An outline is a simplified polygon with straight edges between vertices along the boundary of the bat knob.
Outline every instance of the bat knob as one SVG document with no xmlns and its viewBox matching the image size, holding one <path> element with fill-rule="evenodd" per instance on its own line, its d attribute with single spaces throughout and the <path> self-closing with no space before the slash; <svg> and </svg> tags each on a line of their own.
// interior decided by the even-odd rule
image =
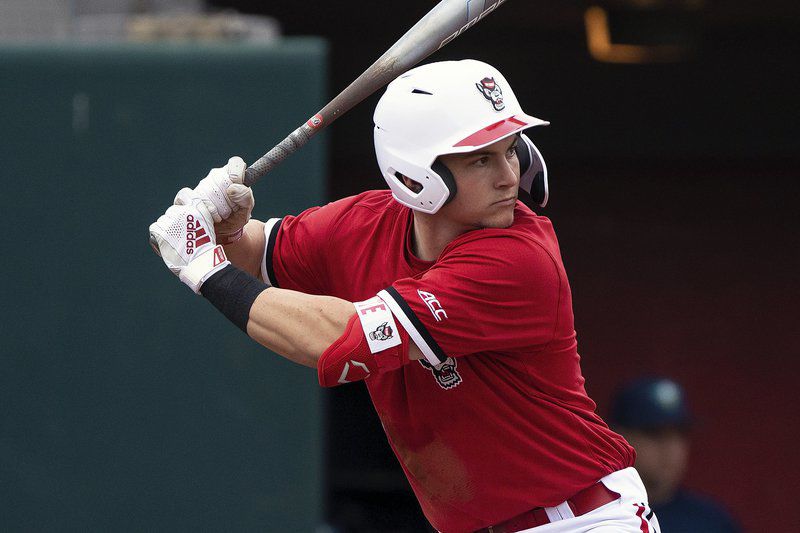
<svg viewBox="0 0 800 533">
<path fill-rule="evenodd" d="M 152 248 L 157 255 L 161 256 L 158 239 L 157 238 L 153 233 L 149 233 L 149 243 Z"/>
</svg>

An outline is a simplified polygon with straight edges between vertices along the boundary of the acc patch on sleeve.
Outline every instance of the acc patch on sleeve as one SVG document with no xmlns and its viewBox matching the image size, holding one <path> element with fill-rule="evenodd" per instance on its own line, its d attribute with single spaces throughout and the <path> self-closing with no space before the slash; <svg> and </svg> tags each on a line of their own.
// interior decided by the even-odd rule
<svg viewBox="0 0 800 533">
<path fill-rule="evenodd" d="M 401 339 L 393 315 L 386 303 L 380 297 L 376 296 L 367 300 L 353 303 L 370 350 L 374 354 L 401 344 Z"/>
</svg>

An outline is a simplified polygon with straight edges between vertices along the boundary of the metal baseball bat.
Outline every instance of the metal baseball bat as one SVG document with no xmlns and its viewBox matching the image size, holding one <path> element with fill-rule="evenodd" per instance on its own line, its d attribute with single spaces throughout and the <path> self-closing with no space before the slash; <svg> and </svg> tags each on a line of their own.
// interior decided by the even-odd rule
<svg viewBox="0 0 800 533">
<path fill-rule="evenodd" d="M 370 95 L 416 65 L 421 61 L 449 43 L 508 0 L 442 0 L 353 82 L 316 114 L 263 156 L 246 169 L 244 185 L 251 186 L 285 159 L 304 145 L 316 134 Z"/>
</svg>

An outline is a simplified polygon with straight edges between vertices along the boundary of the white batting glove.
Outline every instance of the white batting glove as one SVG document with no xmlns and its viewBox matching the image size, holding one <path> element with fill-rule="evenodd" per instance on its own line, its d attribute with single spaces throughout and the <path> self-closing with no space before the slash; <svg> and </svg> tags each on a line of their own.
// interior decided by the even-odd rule
<svg viewBox="0 0 800 533">
<path fill-rule="evenodd" d="M 250 219 L 255 202 L 251 189 L 243 184 L 246 164 L 239 156 L 231 157 L 225 167 L 212 169 L 206 177 L 200 181 L 194 189 L 183 188 L 175 198 L 175 205 L 184 205 L 182 198 L 199 198 L 210 203 L 209 210 L 215 222 L 215 229 L 218 243 L 223 244 L 234 242 L 242 235 L 242 229 Z"/>
<path fill-rule="evenodd" d="M 200 287 L 209 277 L 229 264 L 221 245 L 216 245 L 211 210 L 208 201 L 198 198 L 190 198 L 187 193 L 180 192 L 182 205 L 173 205 L 149 227 L 151 245 L 156 253 L 161 256 L 168 268 L 196 293 L 200 293 Z"/>
</svg>

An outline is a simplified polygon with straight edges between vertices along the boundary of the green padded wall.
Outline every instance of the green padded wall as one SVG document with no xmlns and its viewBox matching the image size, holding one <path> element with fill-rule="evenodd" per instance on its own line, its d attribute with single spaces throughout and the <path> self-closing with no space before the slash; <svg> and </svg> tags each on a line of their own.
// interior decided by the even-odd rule
<svg viewBox="0 0 800 533">
<path fill-rule="evenodd" d="M 180 186 L 191 185 L 235 153 L 252 162 L 325 104 L 327 45 L 319 39 L 297 37 L 270 46 L 205 44 L 0 47 L 0 168 L 3 212 L 8 214 L 3 234 L 0 394 L 0 515 L 3 530 L 130 531 L 313 531 L 322 519 L 322 468 L 321 397 L 314 371 L 288 362 L 258 346 L 178 281 L 148 247 L 147 226 L 165 210 Z M 255 187 L 257 219 L 297 212 L 324 200 L 325 137 L 324 133 Z"/>
</svg>

